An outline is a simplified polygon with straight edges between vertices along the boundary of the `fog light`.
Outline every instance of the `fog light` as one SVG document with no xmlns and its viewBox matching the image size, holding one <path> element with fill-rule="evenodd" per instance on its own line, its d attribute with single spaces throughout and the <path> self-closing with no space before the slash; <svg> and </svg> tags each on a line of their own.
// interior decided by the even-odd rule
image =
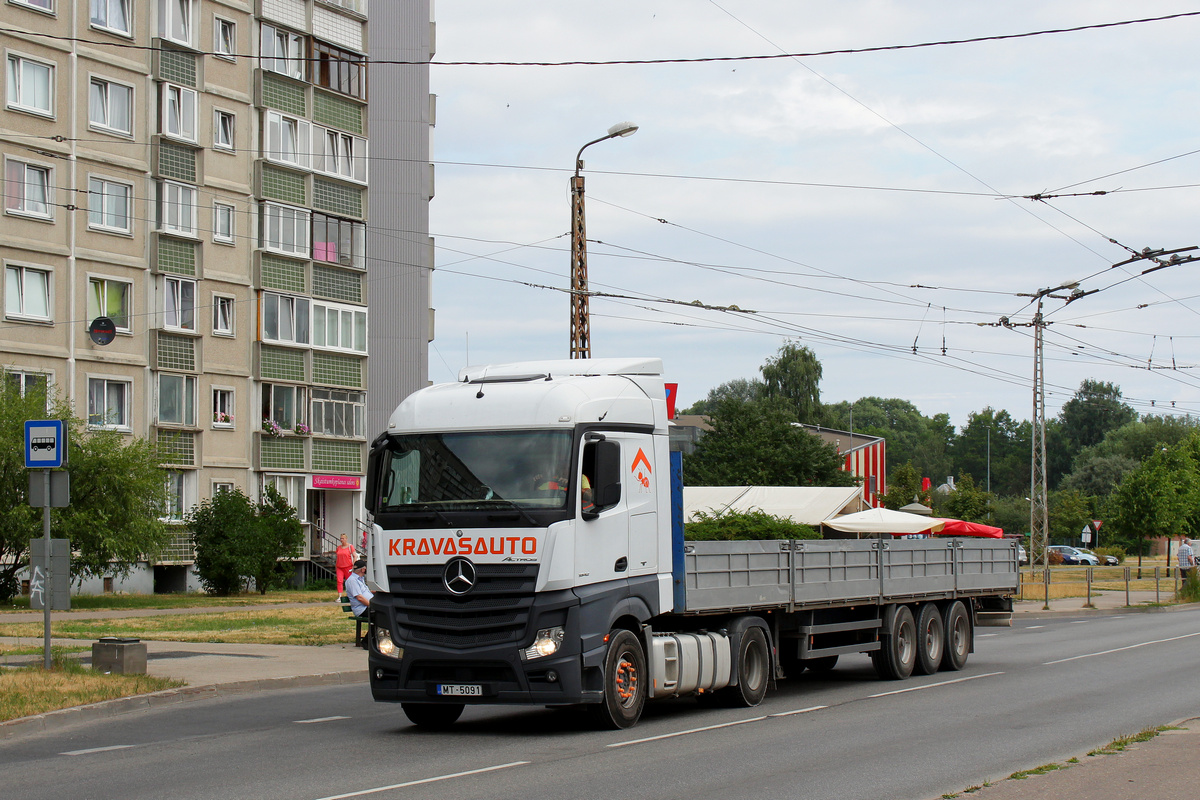
<svg viewBox="0 0 1200 800">
<path fill-rule="evenodd" d="M 376 627 L 375 631 L 376 647 L 380 654 L 387 657 L 399 659 L 403 657 L 403 652 L 402 648 L 398 647 L 392 639 L 389 631 L 381 627 Z"/>
<path fill-rule="evenodd" d="M 384 677 L 384 671 L 381 669 L 375 669 L 375 676 L 376 680 L 382 681 Z"/>
<path fill-rule="evenodd" d="M 546 678 L 547 682 L 552 683 L 557 683 L 559 679 L 558 673 L 554 670 L 548 670 L 546 674 Z"/>
<path fill-rule="evenodd" d="M 564 639 L 564 630 L 560 625 L 552 628 L 539 630 L 536 635 L 533 644 L 520 652 L 524 660 L 531 660 L 552 655 L 558 652 Z"/>
</svg>

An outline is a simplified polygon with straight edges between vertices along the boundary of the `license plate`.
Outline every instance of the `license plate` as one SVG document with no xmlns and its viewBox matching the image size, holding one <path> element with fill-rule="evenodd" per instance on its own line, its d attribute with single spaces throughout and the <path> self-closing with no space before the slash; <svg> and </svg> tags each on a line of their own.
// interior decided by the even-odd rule
<svg viewBox="0 0 1200 800">
<path fill-rule="evenodd" d="M 437 694 L 445 696 L 482 696 L 483 692 L 483 685 L 438 684 L 437 689 Z"/>
</svg>

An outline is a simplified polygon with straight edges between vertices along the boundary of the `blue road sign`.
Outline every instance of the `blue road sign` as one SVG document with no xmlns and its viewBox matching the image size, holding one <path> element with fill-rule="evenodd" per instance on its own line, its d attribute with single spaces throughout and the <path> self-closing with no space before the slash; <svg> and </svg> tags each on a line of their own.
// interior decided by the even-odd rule
<svg viewBox="0 0 1200 800">
<path fill-rule="evenodd" d="M 63 420 L 36 420 L 24 422 L 25 438 L 25 468 L 60 468 L 65 464 L 67 447 L 65 426 Z"/>
</svg>

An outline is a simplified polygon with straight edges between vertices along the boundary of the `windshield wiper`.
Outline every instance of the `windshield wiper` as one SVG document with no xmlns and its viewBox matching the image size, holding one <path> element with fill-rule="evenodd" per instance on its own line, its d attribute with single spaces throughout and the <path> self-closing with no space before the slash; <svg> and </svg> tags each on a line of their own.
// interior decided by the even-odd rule
<svg viewBox="0 0 1200 800">
<path fill-rule="evenodd" d="M 539 522 L 529 512 L 512 500 L 496 497 L 483 501 L 479 501 L 482 503 L 498 503 L 507 505 L 512 513 L 506 513 L 502 515 L 496 514 L 488 514 L 488 519 L 490 520 L 515 517 L 519 519 L 522 518 L 532 527 L 539 527 Z"/>
</svg>

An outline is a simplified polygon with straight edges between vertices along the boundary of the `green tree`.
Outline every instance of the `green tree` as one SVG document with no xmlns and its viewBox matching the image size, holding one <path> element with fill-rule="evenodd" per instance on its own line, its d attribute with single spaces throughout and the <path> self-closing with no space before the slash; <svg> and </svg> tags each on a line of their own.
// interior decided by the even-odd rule
<svg viewBox="0 0 1200 800">
<path fill-rule="evenodd" d="M 1049 493 L 1047 500 L 1047 512 L 1049 528 L 1049 542 L 1054 543 L 1075 545 L 1081 544 L 1082 530 L 1095 517 L 1093 505 L 1090 498 L 1081 492 L 1074 490 L 1060 490 Z"/>
<path fill-rule="evenodd" d="M 1083 381 L 1072 399 L 1064 404 L 1054 425 L 1047 423 L 1047 481 L 1053 489 L 1071 469 L 1076 456 L 1085 448 L 1099 444 L 1109 432 L 1137 419 L 1136 411 L 1122 401 L 1120 388 L 1114 384 L 1089 379 Z"/>
<path fill-rule="evenodd" d="M 977 485 L 991 491 L 996 495 L 1027 493 L 1029 488 L 1030 448 L 1028 423 L 1017 422 L 1006 410 L 997 411 L 986 406 L 982 411 L 969 414 L 967 423 L 951 441 L 950 452 L 956 471 L 971 473 Z"/>
<path fill-rule="evenodd" d="M 1191 446 L 1157 451 L 1125 478 L 1108 500 L 1105 529 L 1113 533 L 1115 541 L 1138 553 L 1140 567 L 1147 540 L 1181 534 L 1195 535 L 1194 510 L 1198 501 L 1196 485 L 1198 473 L 1195 460 L 1190 453 Z"/>
<path fill-rule="evenodd" d="M 852 410 L 853 432 L 886 438 L 889 465 L 910 463 L 920 476 L 930 478 L 937 485 L 950 475 L 952 462 L 948 450 L 954 435 L 954 429 L 945 413 L 926 418 L 910 401 L 892 398 L 865 397 L 851 403 L 843 402 L 826 407 L 826 424 L 837 429 L 850 430 Z M 892 480 L 889 469 L 888 484 Z"/>
<path fill-rule="evenodd" d="M 752 401 L 761 399 L 765 391 L 765 386 L 760 380 L 739 378 L 724 383 L 709 390 L 705 399 L 696 402 L 689 408 L 679 412 L 680 414 L 707 415 L 713 413 L 721 401 L 727 399 L 734 399 L 742 401 Z"/>
<path fill-rule="evenodd" d="M 42 536 L 41 510 L 30 508 L 27 498 L 28 472 L 24 467 L 24 421 L 36 419 L 63 419 L 68 435 L 67 469 L 71 482 L 71 506 L 52 510 L 51 527 L 53 537 L 70 539 L 72 552 L 71 571 L 74 578 L 127 573 L 138 560 L 158 554 L 171 535 L 159 518 L 166 501 L 166 486 L 156 449 L 150 442 L 111 431 L 89 431 L 83 421 L 71 415 L 67 406 L 42 390 L 23 391 L 15 382 L 0 382 L 0 599 L 10 599 L 18 590 L 17 573 L 28 565 L 28 541 Z"/>
<path fill-rule="evenodd" d="M 694 521 L 685 524 L 685 539 L 693 541 L 721 541 L 744 540 L 750 541 L 784 539 L 821 539 L 821 534 L 809 526 L 770 514 L 760 509 L 753 509 L 746 512 L 728 512 L 724 514 L 708 514 L 702 511 L 696 511 Z"/>
<path fill-rule="evenodd" d="M 886 509 L 897 510 L 913 502 L 917 502 L 928 505 L 931 499 L 930 492 L 921 490 L 922 477 L 911 463 L 904 463 L 890 470 L 887 482 L 888 492 L 880 495 L 880 499 Z"/>
<path fill-rule="evenodd" d="M 987 523 L 991 505 L 991 496 L 978 486 L 970 473 L 962 472 L 955 483 L 955 489 L 944 496 L 936 505 L 937 513 L 941 516 L 972 522 Z"/>
<path fill-rule="evenodd" d="M 814 352 L 807 347 L 789 341 L 781 346 L 776 356 L 770 359 L 760 368 L 765 386 L 765 397 L 783 399 L 794 411 L 796 420 L 810 424 L 821 424 L 824 417 L 820 399 L 819 385 L 822 375 L 822 367 Z"/>
<path fill-rule="evenodd" d="M 262 503 L 256 505 L 240 490 L 220 492 L 188 513 L 187 522 L 193 537 L 196 553 L 195 570 L 207 592 L 221 596 L 238 593 L 252 580 L 262 594 L 285 579 L 290 570 L 286 563 L 280 563 L 279 559 L 296 556 L 303 541 L 303 530 L 294 511 L 273 487 L 267 485 Z"/>
<path fill-rule="evenodd" d="M 709 419 L 714 429 L 701 438 L 694 453 L 683 457 L 684 480 L 687 485 L 846 486 L 854 485 L 856 479 L 842 469 L 843 461 L 834 448 L 795 423 L 791 405 L 774 400 L 743 401 L 730 398 L 720 401 Z"/>
</svg>

